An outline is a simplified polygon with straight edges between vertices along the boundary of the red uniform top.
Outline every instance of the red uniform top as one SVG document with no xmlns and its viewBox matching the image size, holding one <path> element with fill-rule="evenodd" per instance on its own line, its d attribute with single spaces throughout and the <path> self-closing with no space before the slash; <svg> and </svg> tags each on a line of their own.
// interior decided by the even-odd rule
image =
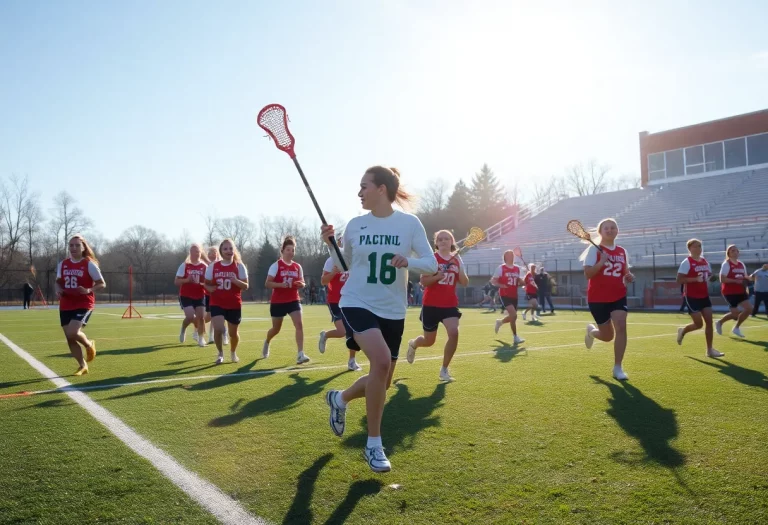
<svg viewBox="0 0 768 525">
<path fill-rule="evenodd" d="M 328 292 L 327 299 L 327 303 L 332 304 L 338 304 L 341 297 L 341 291 L 350 274 L 347 272 L 338 272 L 333 276 L 331 281 L 327 285 Z M 323 270 L 330 273 L 335 265 L 332 258 L 328 258 L 324 266 Z"/>
<path fill-rule="evenodd" d="M 697 261 L 689 256 L 681 263 L 678 273 L 690 278 L 701 276 L 702 282 L 690 282 L 684 284 L 684 296 L 693 299 L 703 299 L 709 297 L 708 286 L 708 280 L 711 274 L 711 268 L 708 262 L 703 257 Z"/>
<path fill-rule="evenodd" d="M 435 255 L 438 265 L 438 272 L 443 272 L 445 275 L 441 280 L 432 284 L 424 289 L 422 305 L 427 306 L 449 308 L 458 306 L 458 298 L 456 293 L 456 289 L 459 279 L 460 268 L 458 259 L 454 257 L 449 259 L 445 259 L 436 252 Z"/>
<path fill-rule="evenodd" d="M 181 278 L 192 278 L 193 282 L 182 284 L 180 288 L 180 296 L 195 299 L 202 299 L 205 294 L 205 289 L 203 285 L 207 266 L 205 263 L 201 262 L 197 264 L 193 264 L 184 262 L 179 268 L 176 275 Z"/>
<path fill-rule="evenodd" d="M 525 282 L 525 290 L 526 294 L 531 295 L 535 295 L 538 293 L 538 289 L 535 283 L 535 278 L 533 274 L 529 271 L 525 276 L 524 280 Z"/>
<path fill-rule="evenodd" d="M 603 269 L 589 280 L 587 294 L 588 302 L 607 303 L 618 301 L 625 297 L 627 293 L 623 278 L 628 271 L 628 257 L 625 250 L 621 246 L 616 246 L 612 249 L 605 246 L 601 246 L 608 259 Z M 583 266 L 593 266 L 599 258 L 599 251 L 591 245 Z"/>
<path fill-rule="evenodd" d="M 520 279 L 521 273 L 521 268 L 517 266 L 510 267 L 505 264 L 500 265 L 494 274 L 500 285 L 499 293 L 501 297 L 518 298 L 518 279 Z"/>
<path fill-rule="evenodd" d="M 95 282 L 103 279 L 97 266 L 89 260 L 84 258 L 77 262 L 73 261 L 69 258 L 62 261 L 59 265 L 57 272 L 57 281 L 63 289 L 60 299 L 60 310 L 67 311 L 83 309 L 92 310 L 95 305 L 95 297 L 93 293 L 85 294 L 78 293 L 78 287 L 92 288 Z"/>
<path fill-rule="evenodd" d="M 273 277 L 275 283 L 289 282 L 289 288 L 273 288 L 270 302 L 273 304 L 279 304 L 300 301 L 299 290 L 292 284 L 297 281 L 303 281 L 303 273 L 301 265 L 294 261 L 289 264 L 282 260 L 282 257 L 270 267 L 268 274 Z"/>
<path fill-rule="evenodd" d="M 734 264 L 729 261 L 725 261 L 722 266 L 720 273 L 721 276 L 742 281 L 745 279 L 747 274 L 745 265 L 740 261 Z M 721 283 L 721 291 L 723 295 L 737 295 L 746 294 L 747 290 L 743 283 Z"/>
<path fill-rule="evenodd" d="M 207 284 L 216 286 L 216 288 L 210 295 L 210 305 L 220 307 L 226 309 L 240 309 L 242 305 L 241 289 L 232 283 L 231 279 L 236 278 L 240 280 L 248 280 L 247 271 L 244 265 L 241 263 L 236 264 L 232 263 L 227 264 L 223 261 L 217 261 L 206 268 L 205 279 Z"/>
</svg>

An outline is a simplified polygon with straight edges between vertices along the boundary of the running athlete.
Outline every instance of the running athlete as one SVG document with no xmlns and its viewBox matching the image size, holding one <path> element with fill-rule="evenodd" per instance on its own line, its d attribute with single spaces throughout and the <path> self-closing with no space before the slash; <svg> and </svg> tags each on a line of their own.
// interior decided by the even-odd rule
<svg viewBox="0 0 768 525">
<path fill-rule="evenodd" d="M 204 285 L 204 302 L 205 314 L 204 323 L 210 323 L 208 331 L 208 343 L 212 344 L 215 343 L 214 336 L 214 328 L 211 322 L 210 307 L 210 293 Z M 221 260 L 218 248 L 214 246 L 208 247 L 207 256 L 207 262 L 209 265 L 216 261 Z M 223 344 L 228 346 L 229 342 L 228 331 L 225 323 L 225 327 L 223 339 Z"/>
<path fill-rule="evenodd" d="M 515 256 L 513 250 L 507 250 L 503 255 L 503 264 L 498 267 L 494 273 L 491 281 L 493 285 L 499 287 L 499 297 L 501 301 L 502 307 L 506 310 L 507 314 L 504 318 L 496 320 L 495 327 L 495 333 L 498 333 L 502 325 L 506 323 L 510 323 L 513 336 L 513 343 L 518 345 L 526 341 L 518 336 L 516 327 L 518 298 L 518 288 L 522 283 L 521 275 L 524 269 L 514 264 Z"/>
<path fill-rule="evenodd" d="M 531 321 L 538 321 L 537 315 L 538 307 L 538 287 L 535 282 L 536 268 L 535 264 L 531 263 L 524 278 L 524 284 L 526 296 L 526 300 L 528 301 L 528 306 L 524 311 L 522 315 L 523 320 L 526 320 L 526 316 L 527 312 L 531 311 Z"/>
<path fill-rule="evenodd" d="M 180 342 L 185 342 L 187 328 L 191 323 L 195 327 L 195 339 L 200 347 L 206 347 L 205 337 L 204 302 L 205 293 L 204 282 L 207 265 L 203 257 L 200 245 L 195 243 L 190 246 L 189 254 L 184 262 L 180 266 L 177 271 L 174 284 L 180 287 L 179 301 L 185 315 L 181 325 L 181 331 L 179 337 Z"/>
<path fill-rule="evenodd" d="M 715 329 L 718 335 L 722 335 L 722 324 L 730 320 L 736 320 L 736 324 L 731 332 L 738 337 L 745 337 L 741 331 L 740 326 L 752 312 L 752 306 L 749 300 L 746 283 L 752 278 L 747 275 L 746 266 L 738 259 L 739 249 L 734 245 L 729 245 L 726 251 L 726 257 L 720 269 L 721 292 L 731 311 L 715 323 Z"/>
</svg>

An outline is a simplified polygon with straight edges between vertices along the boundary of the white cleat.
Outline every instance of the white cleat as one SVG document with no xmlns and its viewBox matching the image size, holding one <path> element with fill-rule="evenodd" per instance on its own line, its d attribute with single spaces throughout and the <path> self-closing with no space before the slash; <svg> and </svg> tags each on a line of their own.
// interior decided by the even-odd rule
<svg viewBox="0 0 768 525">
<path fill-rule="evenodd" d="M 525 342 L 525 339 L 522 338 L 517 335 L 514 335 L 513 339 L 513 343 L 516 344 L 521 344 Z"/>
<path fill-rule="evenodd" d="M 229 345 L 229 337 L 228 332 L 225 332 L 223 336 L 222 343 L 222 345 Z"/>
<path fill-rule="evenodd" d="M 343 434 L 345 429 L 346 411 L 346 407 L 343 408 L 339 406 L 338 399 L 341 394 L 341 392 L 337 390 L 329 390 L 326 394 L 326 402 L 330 408 L 330 413 L 329 420 L 331 429 L 335 435 L 341 437 Z"/>
<path fill-rule="evenodd" d="M 266 359 L 267 358 L 269 357 L 270 353 L 270 346 L 269 344 L 266 340 L 263 345 L 262 352 L 262 358 Z"/>
<path fill-rule="evenodd" d="M 415 349 L 413 345 L 415 341 L 416 340 L 409 340 L 408 343 L 408 348 L 406 357 L 409 364 L 413 364 L 415 357 L 416 347 Z"/>
<path fill-rule="evenodd" d="M 741 331 L 739 327 L 734 327 L 731 332 L 734 335 L 743 338 L 745 338 L 745 336 Z"/>
<path fill-rule="evenodd" d="M 358 364 L 357 363 L 355 359 L 350 359 L 348 362 L 348 370 L 351 371 L 358 371 L 362 370 L 362 367 Z"/>
<path fill-rule="evenodd" d="M 724 356 L 725 354 L 716 350 L 717 349 L 712 348 L 707 351 L 707 357 L 714 358 L 719 358 Z"/>
<path fill-rule="evenodd" d="M 499 319 L 495 321 L 495 333 L 498 334 L 501 327 L 503 323 L 503 320 Z"/>
<path fill-rule="evenodd" d="M 364 451 L 364 456 L 369 466 L 373 472 L 380 473 L 390 472 L 391 468 L 391 465 L 384 452 L 383 447 L 377 447 L 366 447 Z"/>
<path fill-rule="evenodd" d="M 449 373 L 447 369 L 441 369 L 439 376 L 439 380 L 446 382 L 450 382 L 454 381 L 454 379 Z"/>
<path fill-rule="evenodd" d="M 593 324 L 588 324 L 586 328 L 585 343 L 585 345 L 587 349 L 591 349 L 594 343 L 594 337 L 593 337 L 591 332 L 596 328 Z"/>
<path fill-rule="evenodd" d="M 623 370 L 621 366 L 617 365 L 615 365 L 613 369 L 612 374 L 614 378 L 621 381 L 628 380 L 628 376 L 627 375 Z"/>
<path fill-rule="evenodd" d="M 215 364 L 218 365 L 223 364 L 224 360 L 224 359 L 223 355 L 218 355 L 217 360 L 216 358 Z"/>
<path fill-rule="evenodd" d="M 527 312 L 523 312 L 522 317 L 523 321 L 526 321 L 526 316 Z"/>
<path fill-rule="evenodd" d="M 233 363 L 237 363 L 239 362 L 239 358 L 236 353 L 237 352 L 231 352 L 231 360 Z"/>
<path fill-rule="evenodd" d="M 308 363 L 311 359 L 302 352 L 298 352 L 296 364 L 298 365 Z"/>
<path fill-rule="evenodd" d="M 206 347 L 205 337 L 201 338 L 198 337 L 197 343 L 198 347 L 202 347 L 200 348 Z"/>
<path fill-rule="evenodd" d="M 180 343 L 184 343 L 186 339 L 186 332 L 183 328 L 180 332 L 179 339 Z"/>
<path fill-rule="evenodd" d="M 678 328 L 677 335 L 677 344 L 681 346 L 684 338 L 684 328 L 680 327 L 682 328 Z"/>
<path fill-rule="evenodd" d="M 199 339 L 199 334 L 195 331 L 192 336 L 193 340 L 197 342 Z"/>
<path fill-rule="evenodd" d="M 716 331 L 718 335 L 722 335 L 722 325 L 720 321 L 716 321 L 714 326 Z"/>
<path fill-rule="evenodd" d="M 321 331 L 320 334 L 318 344 L 318 349 L 321 354 L 325 353 L 327 338 L 326 331 Z"/>
</svg>

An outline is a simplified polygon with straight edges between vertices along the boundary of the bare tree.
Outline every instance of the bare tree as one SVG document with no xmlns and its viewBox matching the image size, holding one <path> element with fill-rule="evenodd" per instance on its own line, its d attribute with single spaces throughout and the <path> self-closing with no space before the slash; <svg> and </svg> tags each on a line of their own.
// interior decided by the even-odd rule
<svg viewBox="0 0 768 525">
<path fill-rule="evenodd" d="M 133 266 L 135 271 L 139 273 L 146 273 L 153 270 L 157 270 L 156 265 L 165 247 L 166 243 L 164 238 L 154 230 L 140 225 L 136 225 L 125 231 L 115 243 L 112 250 L 119 253 L 127 263 Z"/>
<path fill-rule="evenodd" d="M 39 194 L 35 193 L 30 196 L 24 219 L 24 242 L 26 246 L 29 264 L 32 265 L 35 253 L 40 250 L 37 244 L 39 244 L 41 235 L 41 230 L 44 220 L 44 216 L 38 202 L 39 198 Z"/>
<path fill-rule="evenodd" d="M 235 244 L 241 252 L 247 251 L 255 247 L 257 243 L 257 226 L 247 217 L 241 215 L 233 217 L 221 219 L 218 222 L 217 230 L 222 238 L 229 238 L 233 240 Z"/>
<path fill-rule="evenodd" d="M 570 193 L 576 195 L 581 196 L 597 194 L 606 191 L 608 182 L 607 178 L 610 168 L 604 165 L 600 165 L 595 159 L 591 159 L 584 163 L 575 164 L 568 169 L 566 176 L 566 183 Z"/>
<path fill-rule="evenodd" d="M 608 185 L 610 191 L 618 191 L 637 188 L 641 187 L 641 180 L 639 176 L 629 173 L 625 173 L 621 175 L 610 179 Z"/>
<path fill-rule="evenodd" d="M 428 186 L 421 193 L 419 199 L 418 214 L 428 214 L 443 210 L 447 207 L 450 185 L 445 179 L 433 179 L 428 182 Z"/>
<path fill-rule="evenodd" d="M 205 227 L 206 229 L 204 241 L 207 246 L 215 246 L 218 244 L 219 234 L 219 219 L 209 214 L 204 216 Z"/>
<path fill-rule="evenodd" d="M 9 185 L 0 179 L 0 285 L 10 281 L 9 269 L 18 265 L 22 256 L 21 252 L 25 235 L 26 219 L 37 197 L 29 192 L 28 177 L 20 178 L 14 175 L 10 177 Z"/>
<path fill-rule="evenodd" d="M 57 244 L 60 254 L 64 254 L 68 240 L 74 233 L 83 232 L 92 226 L 92 221 L 86 216 L 82 209 L 78 207 L 76 199 L 66 191 L 62 191 L 54 197 L 54 208 L 51 210 L 54 216 L 51 220 L 51 228 L 55 233 L 57 240 Z"/>
</svg>

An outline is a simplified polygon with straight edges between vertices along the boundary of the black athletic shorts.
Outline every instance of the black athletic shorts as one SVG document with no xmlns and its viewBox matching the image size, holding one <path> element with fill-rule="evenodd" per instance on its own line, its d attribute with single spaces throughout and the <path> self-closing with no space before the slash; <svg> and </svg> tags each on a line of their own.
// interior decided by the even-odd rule
<svg viewBox="0 0 768 525">
<path fill-rule="evenodd" d="M 526 294 L 525 298 L 526 298 L 527 301 L 536 300 L 538 300 L 538 295 L 536 294 Z"/>
<path fill-rule="evenodd" d="M 711 308 L 712 304 L 709 296 L 705 298 L 695 298 L 685 297 L 685 301 L 690 312 L 695 313 L 701 312 L 705 308 Z"/>
<path fill-rule="evenodd" d="M 624 297 L 614 302 L 592 302 L 588 304 L 591 313 L 597 325 L 601 325 L 611 320 L 611 312 L 618 310 L 628 311 L 627 298 Z"/>
<path fill-rule="evenodd" d="M 739 304 L 743 302 L 748 300 L 748 294 L 733 294 L 731 295 L 725 295 L 723 296 L 731 308 L 738 308 Z"/>
<path fill-rule="evenodd" d="M 203 302 L 204 307 L 206 312 L 210 312 L 211 307 L 210 302 L 210 296 L 208 295 L 204 295 Z"/>
<path fill-rule="evenodd" d="M 213 305 L 210 311 L 212 318 L 218 316 L 223 316 L 227 322 L 232 324 L 239 325 L 242 319 L 241 308 L 233 309 L 226 309 L 219 306 Z"/>
<path fill-rule="evenodd" d="M 500 296 L 501 301 L 502 305 L 505 309 L 510 306 L 514 307 L 516 311 L 518 308 L 518 297 L 512 297 Z"/>
<path fill-rule="evenodd" d="M 78 309 L 74 310 L 60 310 L 60 320 L 61 326 L 66 326 L 72 321 L 77 321 L 82 323 L 82 326 L 86 326 L 89 319 L 91 315 L 93 310 L 83 309 Z"/>
<path fill-rule="evenodd" d="M 342 314 L 338 303 L 328 303 L 328 307 L 331 315 L 331 319 L 333 323 L 342 320 Z"/>
<path fill-rule="evenodd" d="M 179 301 L 182 309 L 187 307 L 191 307 L 196 308 L 204 306 L 204 302 L 202 298 L 200 299 L 195 299 L 183 296 L 179 296 Z"/>
<path fill-rule="evenodd" d="M 422 306 L 420 317 L 425 332 L 433 332 L 437 330 L 440 323 L 449 318 L 461 318 L 462 314 L 457 307 L 444 307 Z"/>
<path fill-rule="evenodd" d="M 341 310 L 346 333 L 346 344 L 348 349 L 352 350 L 359 351 L 360 347 L 354 339 L 354 334 L 363 332 L 370 329 L 379 329 L 390 351 L 392 361 L 397 360 L 404 330 L 405 319 L 399 319 L 393 320 L 380 317 L 366 309 L 357 307 L 343 307 Z"/>
<path fill-rule="evenodd" d="M 287 315 L 296 311 L 301 311 L 301 305 L 300 301 L 291 301 L 293 302 L 281 303 L 270 303 L 270 316 L 274 318 L 281 318 Z"/>
</svg>

